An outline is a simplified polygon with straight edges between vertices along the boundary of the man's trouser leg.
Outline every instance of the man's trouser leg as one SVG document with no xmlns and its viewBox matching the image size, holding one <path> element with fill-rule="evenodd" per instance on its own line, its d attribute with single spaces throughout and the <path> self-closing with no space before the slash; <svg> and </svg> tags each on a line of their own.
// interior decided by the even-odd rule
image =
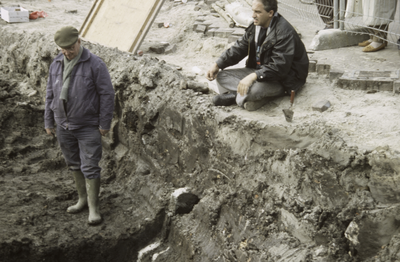
<svg viewBox="0 0 400 262">
<path fill-rule="evenodd" d="M 237 92 L 237 87 L 239 83 L 243 78 L 249 74 L 248 72 L 249 72 L 247 68 L 237 68 L 233 69 L 229 69 L 221 70 L 218 74 L 216 78 L 216 81 L 218 89 L 220 94 L 222 94 L 230 92 Z"/>
<path fill-rule="evenodd" d="M 102 221 L 99 211 L 99 202 L 98 198 L 100 186 L 100 173 L 101 169 L 98 164 L 101 159 L 102 154 L 101 135 L 98 127 L 94 126 L 83 127 L 75 130 L 66 130 L 58 126 L 57 129 L 57 135 L 61 149 L 68 167 L 72 170 L 80 169 L 84 175 L 86 182 L 87 200 L 89 208 L 89 224 L 96 224 Z"/>
<path fill-rule="evenodd" d="M 251 102 L 274 98 L 284 95 L 284 88 L 280 83 L 275 81 L 271 82 L 267 81 L 263 82 L 256 81 L 249 89 L 248 93 L 243 96 L 237 94 L 236 98 L 236 102 L 238 105 L 243 107 L 246 102 Z M 240 81 L 245 77 L 250 74 L 255 72 L 255 69 L 247 68 L 237 68 L 233 69 L 228 69 L 220 71 L 217 76 L 217 85 L 220 91 L 226 90 L 232 92 L 237 92 L 237 87 Z"/>
</svg>

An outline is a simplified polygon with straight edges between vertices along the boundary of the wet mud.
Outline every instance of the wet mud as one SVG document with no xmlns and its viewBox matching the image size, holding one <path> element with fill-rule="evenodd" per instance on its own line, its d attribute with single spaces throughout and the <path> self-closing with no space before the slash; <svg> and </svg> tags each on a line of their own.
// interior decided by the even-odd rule
<svg viewBox="0 0 400 262">
<path fill-rule="evenodd" d="M 320 121 L 300 123 L 291 126 L 275 124 L 246 117 L 229 108 L 211 106 L 211 95 L 182 87 L 182 82 L 194 80 L 179 71 L 176 66 L 145 55 L 140 57 L 87 42 L 82 44 L 102 58 L 108 66 L 116 93 L 114 118 L 111 132 L 103 139 L 102 180 L 100 198 L 101 211 L 104 221 L 100 226 L 87 226 L 87 211 L 74 215 L 66 213 L 66 208 L 77 200 L 73 180 L 66 167 L 55 137 L 46 135 L 43 127 L 44 97 L 48 69 L 52 59 L 58 52 L 49 35 L 12 33 L 0 28 L 0 36 L 7 34 L 8 38 L 0 37 L 0 186 L 0 261 L 258 261 L 396 261 L 399 253 L 399 223 L 398 153 L 382 146 L 372 150 L 347 145 L 340 130 Z"/>
</svg>

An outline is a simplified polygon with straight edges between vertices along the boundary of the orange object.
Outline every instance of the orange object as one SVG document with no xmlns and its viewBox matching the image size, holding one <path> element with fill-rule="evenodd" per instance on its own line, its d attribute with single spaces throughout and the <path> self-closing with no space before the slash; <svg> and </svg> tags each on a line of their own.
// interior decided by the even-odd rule
<svg viewBox="0 0 400 262">
<path fill-rule="evenodd" d="M 36 12 L 32 12 L 29 16 L 29 19 L 33 20 L 39 18 L 44 18 L 48 16 L 47 13 L 46 13 L 43 11 L 34 11 Z"/>
</svg>

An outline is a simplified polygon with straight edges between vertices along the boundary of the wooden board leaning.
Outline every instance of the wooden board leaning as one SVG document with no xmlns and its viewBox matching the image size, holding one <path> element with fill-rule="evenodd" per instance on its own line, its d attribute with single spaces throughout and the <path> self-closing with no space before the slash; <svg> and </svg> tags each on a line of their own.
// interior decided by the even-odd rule
<svg viewBox="0 0 400 262">
<path fill-rule="evenodd" d="M 116 47 L 121 50 L 134 53 L 136 52 L 146 35 L 159 11 L 165 0 L 120 0 L 116 1 L 108 0 L 96 0 L 88 14 L 79 31 L 82 38 L 111 47 Z"/>
</svg>

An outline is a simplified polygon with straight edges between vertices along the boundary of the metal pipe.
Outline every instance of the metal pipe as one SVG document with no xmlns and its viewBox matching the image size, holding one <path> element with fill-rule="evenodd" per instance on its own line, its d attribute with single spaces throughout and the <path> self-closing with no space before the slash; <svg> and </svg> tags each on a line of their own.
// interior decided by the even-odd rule
<svg viewBox="0 0 400 262">
<path fill-rule="evenodd" d="M 344 30 L 344 25 L 345 11 L 346 7 L 345 0 L 340 0 L 340 10 L 339 14 L 340 24 L 340 30 Z"/>
<path fill-rule="evenodd" d="M 334 0 L 334 8 L 333 12 L 334 22 L 334 29 L 338 29 L 339 27 L 338 17 L 339 11 L 338 13 L 339 7 L 339 0 Z"/>
</svg>

